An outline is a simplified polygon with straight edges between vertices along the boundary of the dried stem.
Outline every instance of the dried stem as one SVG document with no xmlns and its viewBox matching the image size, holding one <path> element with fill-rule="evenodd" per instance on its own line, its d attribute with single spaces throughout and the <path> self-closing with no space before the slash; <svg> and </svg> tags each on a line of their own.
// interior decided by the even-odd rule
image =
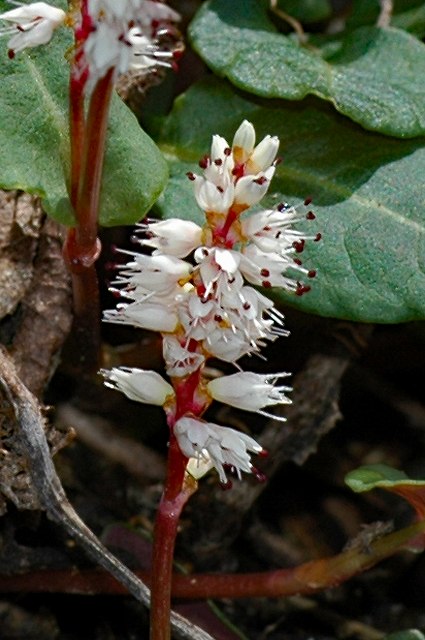
<svg viewBox="0 0 425 640">
<path fill-rule="evenodd" d="M 101 566 L 115 577 L 134 597 L 147 606 L 150 602 L 150 592 L 146 585 L 139 579 L 111 553 L 107 550 L 94 534 L 81 520 L 67 499 L 53 463 L 44 430 L 44 419 L 41 408 L 36 399 L 23 384 L 17 375 L 13 362 L 5 349 L 0 346 L 0 382 L 15 412 L 22 446 L 26 454 L 30 473 L 41 503 L 50 517 L 64 527 L 67 532 L 78 541 L 88 554 Z M 190 623 L 184 618 L 172 612 L 171 617 L 171 627 L 179 640 L 213 640 L 210 635 Z"/>
<path fill-rule="evenodd" d="M 386 28 L 390 26 L 393 9 L 393 0 L 380 0 L 380 7 L 381 7 L 377 22 L 377 26 L 381 28 Z"/>
</svg>

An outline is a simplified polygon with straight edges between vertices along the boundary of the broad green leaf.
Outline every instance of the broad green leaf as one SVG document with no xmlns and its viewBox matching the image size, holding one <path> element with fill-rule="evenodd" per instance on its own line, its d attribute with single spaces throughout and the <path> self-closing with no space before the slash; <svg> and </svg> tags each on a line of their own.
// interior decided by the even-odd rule
<svg viewBox="0 0 425 640">
<path fill-rule="evenodd" d="M 226 77 L 237 87 L 262 97 L 300 100 L 310 93 L 331 102 L 337 110 L 366 128 L 397 137 L 413 137 L 425 134 L 425 94 L 418 79 L 425 74 L 425 45 L 406 32 L 394 28 L 382 29 L 366 26 L 349 33 L 340 43 L 332 57 L 324 59 L 319 50 L 301 46 L 296 39 L 278 33 L 268 14 L 268 3 L 263 0 L 210 0 L 203 4 L 191 26 L 190 35 L 194 48 L 218 75 Z"/>
<path fill-rule="evenodd" d="M 417 629 L 410 629 L 408 630 L 396 632 L 386 636 L 383 640 L 425 640 L 425 637 L 423 633 Z"/>
<path fill-rule="evenodd" d="M 69 147 L 67 113 L 67 94 L 69 67 L 64 57 L 72 42 L 70 34 L 63 30 L 55 35 L 49 45 L 17 54 L 14 60 L 7 59 L 7 38 L 2 38 L 0 42 L 0 73 L 1 83 L 0 106 L 0 187 L 7 189 L 20 189 L 41 196 L 45 210 L 54 218 L 68 225 L 73 225 L 73 217 L 66 188 L 69 172 Z M 107 226 L 133 223 L 139 220 L 152 205 L 164 187 L 167 179 L 167 166 L 158 149 L 151 140 L 141 129 L 136 119 L 118 97 L 114 96 L 111 112 L 100 208 L 100 223 Z"/>
<path fill-rule="evenodd" d="M 425 201 L 423 179 L 425 172 L 425 150 L 422 140 L 400 141 L 361 130 L 321 103 L 275 103 L 271 106 L 235 92 L 229 84 L 213 79 L 194 86 L 176 101 L 173 111 L 164 125 L 159 143 L 169 161 L 171 177 L 166 191 L 158 203 L 161 215 L 168 217 L 188 217 L 202 223 L 202 215 L 194 201 L 192 184 L 185 176 L 186 171 L 200 171 L 196 161 L 209 150 L 212 134 L 219 133 L 231 141 L 234 132 L 244 118 L 254 122 L 259 138 L 269 133 L 280 136 L 283 161 L 278 167 L 264 205 L 274 205 L 281 201 L 298 204 L 311 194 L 317 221 L 305 222 L 304 233 L 314 235 L 320 231 L 324 237 L 320 243 L 309 242 L 303 259 L 305 266 L 319 270 L 310 292 L 300 298 L 276 291 L 278 300 L 317 314 L 367 322 L 401 322 L 425 317 Z"/>
</svg>

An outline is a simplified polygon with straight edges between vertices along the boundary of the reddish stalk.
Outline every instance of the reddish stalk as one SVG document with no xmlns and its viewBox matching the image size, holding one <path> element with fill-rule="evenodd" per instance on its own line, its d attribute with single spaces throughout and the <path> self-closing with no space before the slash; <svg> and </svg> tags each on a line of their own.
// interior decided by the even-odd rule
<svg viewBox="0 0 425 640">
<path fill-rule="evenodd" d="M 183 508 L 189 498 L 196 489 L 196 481 L 189 478 L 185 479 L 185 470 L 187 459 L 181 452 L 175 439 L 172 434 L 168 458 L 168 472 L 163 494 L 156 517 L 154 535 L 152 572 L 151 595 L 151 617 L 150 640 L 170 640 L 171 636 L 170 625 L 172 572 L 175 542 L 180 515 Z"/>
<path fill-rule="evenodd" d="M 86 370 L 90 372 L 99 369 L 100 338 L 99 329 L 100 308 L 97 276 L 95 268 L 95 263 L 100 253 L 101 245 L 97 236 L 99 204 L 109 107 L 113 86 L 113 68 L 104 77 L 99 80 L 91 96 L 87 117 L 84 121 L 83 86 L 81 82 L 71 80 L 70 113 L 71 157 L 71 173 L 70 196 L 75 211 L 76 227 L 69 230 L 63 249 L 64 258 L 72 275 L 74 298 L 74 333 L 80 358 L 84 358 Z"/>
<path fill-rule="evenodd" d="M 376 540 L 366 547 L 351 549 L 331 557 L 310 561 L 293 568 L 260 573 L 234 574 L 193 574 L 188 576 L 174 575 L 172 581 L 172 597 L 185 599 L 265 597 L 281 597 L 318 592 L 326 588 L 334 587 L 406 548 L 420 535 L 425 533 L 425 520 Z M 37 571 L 24 575 L 0 576 L 0 592 L 38 592 L 92 594 L 126 594 L 126 589 L 112 576 L 98 569 L 78 572 L 74 571 L 52 570 Z M 148 572 L 140 571 L 135 573 L 149 586 L 151 578 Z M 190 488 L 186 499 L 194 492 Z"/>
</svg>

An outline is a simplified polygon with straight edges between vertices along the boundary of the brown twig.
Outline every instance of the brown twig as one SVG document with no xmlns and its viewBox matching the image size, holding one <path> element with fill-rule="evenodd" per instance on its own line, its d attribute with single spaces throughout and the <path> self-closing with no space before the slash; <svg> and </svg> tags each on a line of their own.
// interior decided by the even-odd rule
<svg viewBox="0 0 425 640">
<path fill-rule="evenodd" d="M 38 493 L 41 504 L 51 518 L 63 526 L 68 533 L 77 540 L 88 554 L 101 566 L 112 575 L 138 600 L 149 608 L 150 594 L 148 587 L 112 554 L 104 546 L 79 517 L 67 499 L 59 478 L 54 467 L 44 430 L 44 419 L 41 408 L 35 397 L 23 384 L 19 378 L 12 360 L 4 347 L 0 347 L 0 382 L 13 409 L 19 426 L 21 442 L 26 453 L 29 470 Z M 213 640 L 210 635 L 173 612 L 171 618 L 172 629 L 179 640 Z"/>
</svg>

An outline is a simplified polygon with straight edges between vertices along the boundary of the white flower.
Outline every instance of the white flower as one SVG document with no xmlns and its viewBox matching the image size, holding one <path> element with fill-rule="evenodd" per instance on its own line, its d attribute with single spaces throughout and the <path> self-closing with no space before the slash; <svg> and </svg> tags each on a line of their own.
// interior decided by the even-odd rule
<svg viewBox="0 0 425 640">
<path fill-rule="evenodd" d="M 110 370 L 101 369 L 100 373 L 105 379 L 105 385 L 118 390 L 125 394 L 129 399 L 148 404 L 163 406 L 169 400 L 175 396 L 174 388 L 160 376 L 157 372 L 150 370 L 145 370 L 134 368 L 121 367 Z"/>
<path fill-rule="evenodd" d="M 203 354 L 196 352 L 190 351 L 182 346 L 177 338 L 172 335 L 167 335 L 163 337 L 163 355 L 166 365 L 167 374 L 171 377 L 182 377 L 190 374 L 200 368 L 206 359 Z"/>
<path fill-rule="evenodd" d="M 162 253 L 181 258 L 185 257 L 189 254 L 201 244 L 202 232 L 202 228 L 192 221 L 176 219 L 170 219 L 161 221 L 138 225 L 150 238 L 140 240 L 140 244 L 154 248 L 154 255 Z"/>
<path fill-rule="evenodd" d="M 174 56 L 171 51 L 163 50 L 142 32 L 141 27 L 133 27 L 128 33 L 126 39 L 130 46 L 130 56 L 126 70 L 128 69 L 141 70 L 159 66 L 168 67 L 172 66 L 171 62 Z"/>
<path fill-rule="evenodd" d="M 234 136 L 232 147 L 233 154 L 235 161 L 238 165 L 243 165 L 243 175 L 250 174 L 257 174 L 266 170 L 271 166 L 275 159 L 279 145 L 279 139 L 275 136 L 267 135 L 254 149 L 256 135 L 253 125 L 249 122 L 244 120 L 236 132 Z"/>
<path fill-rule="evenodd" d="M 266 171 L 252 175 L 247 175 L 240 178 L 236 184 L 235 188 L 234 199 L 235 204 L 242 205 L 249 207 L 259 202 L 263 198 L 267 191 L 271 180 L 275 172 L 275 166 L 269 166 Z"/>
<path fill-rule="evenodd" d="M 279 139 L 275 136 L 267 135 L 255 148 L 251 154 L 247 162 L 247 172 L 255 174 L 262 171 L 266 171 L 271 166 L 275 159 L 279 146 Z"/>
<path fill-rule="evenodd" d="M 63 23 L 66 17 L 66 13 L 63 10 L 43 2 L 32 3 L 28 5 L 18 2 L 14 2 L 18 7 L 0 14 L 0 19 L 12 23 L 17 26 L 1 29 L 0 35 L 8 35 L 15 34 L 10 40 L 8 44 L 10 50 L 9 54 L 11 58 L 18 52 L 26 48 L 35 47 L 49 42 L 55 29 Z"/>
<path fill-rule="evenodd" d="M 172 67 L 173 52 L 161 48 L 156 36 L 162 35 L 169 24 L 177 22 L 180 17 L 176 12 L 162 3 L 149 0 L 88 0 L 86 21 L 90 26 L 87 37 L 82 43 L 83 60 L 80 72 L 85 69 L 89 72 L 86 88 L 87 93 L 91 92 L 99 80 L 105 76 L 108 71 L 112 70 L 114 79 L 133 68 L 139 70 L 159 66 Z"/>
<path fill-rule="evenodd" d="M 259 443 L 249 436 L 232 429 L 211 423 L 203 422 L 194 418 L 184 417 L 178 420 L 174 427 L 174 433 L 183 454 L 189 458 L 193 458 L 201 463 L 210 462 L 216 469 L 222 483 L 228 483 L 224 467 L 228 466 L 232 467 L 240 479 L 242 472 L 252 473 L 252 467 L 249 452 L 260 453 L 264 450 Z"/>
<path fill-rule="evenodd" d="M 207 390 L 214 399 L 240 409 L 261 413 L 265 407 L 278 404 L 291 404 L 291 400 L 284 393 L 292 389 L 286 386 L 275 386 L 276 381 L 280 378 L 286 377 L 291 374 L 286 373 L 270 374 L 258 374 L 251 372 L 240 372 L 227 376 L 223 376 L 210 381 L 207 385 Z"/>
<path fill-rule="evenodd" d="M 212 181 L 200 176 L 195 176 L 194 185 L 194 194 L 199 207 L 206 212 L 226 213 L 233 203 L 234 197 L 234 185 L 227 173 L 220 177 L 220 180 Z M 223 184 L 217 184 L 218 181 Z"/>
<path fill-rule="evenodd" d="M 129 304 L 118 304 L 116 309 L 104 311 L 104 321 L 119 324 L 130 324 L 138 328 L 162 332 L 172 332 L 176 329 L 178 322 L 178 317 L 176 312 L 172 305 L 166 302 L 153 301 L 152 298 L 146 301 L 136 302 Z"/>
<path fill-rule="evenodd" d="M 256 135 L 254 126 L 248 120 L 244 120 L 237 130 L 234 136 L 232 146 L 233 155 L 239 165 L 246 162 L 250 156 L 254 148 Z"/>
<path fill-rule="evenodd" d="M 162 254 L 152 256 L 124 251 L 120 253 L 128 253 L 134 257 L 134 260 L 126 264 L 118 277 L 112 284 L 127 285 L 127 290 L 136 287 L 140 287 L 138 294 L 141 298 L 144 291 L 150 292 L 165 293 L 170 292 L 175 289 L 177 283 L 188 278 L 192 270 L 192 266 L 187 262 L 175 257 Z"/>
</svg>

